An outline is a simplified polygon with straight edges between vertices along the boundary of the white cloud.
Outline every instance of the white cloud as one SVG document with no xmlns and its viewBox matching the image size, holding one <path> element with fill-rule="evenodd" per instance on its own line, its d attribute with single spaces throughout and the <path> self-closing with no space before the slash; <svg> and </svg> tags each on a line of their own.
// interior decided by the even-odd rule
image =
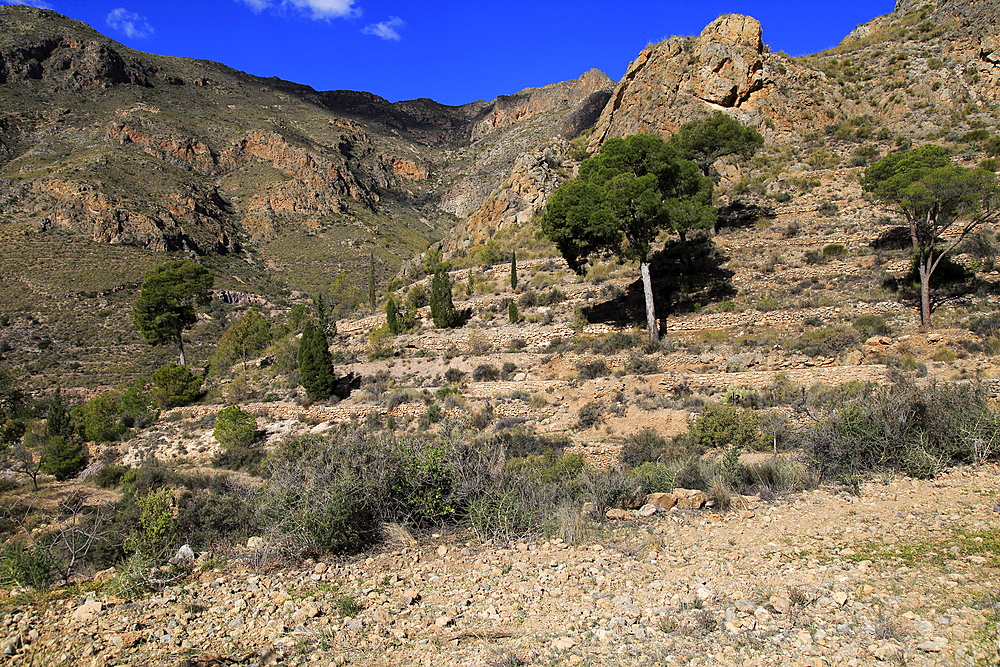
<svg viewBox="0 0 1000 667">
<path fill-rule="evenodd" d="M 246 4 L 255 14 L 267 9 L 283 9 L 289 7 L 293 7 L 305 12 L 311 13 L 312 19 L 325 19 L 356 16 L 360 14 L 360 9 L 354 7 L 355 0 L 238 0 Z"/>
<path fill-rule="evenodd" d="M 371 24 L 362 29 L 362 34 L 377 36 L 384 40 L 400 41 L 401 37 L 398 30 L 406 24 L 398 17 L 393 16 L 387 21 Z"/>
<path fill-rule="evenodd" d="M 116 8 L 109 13 L 106 19 L 107 25 L 130 38 L 137 39 L 142 39 L 147 38 L 153 34 L 154 30 L 145 17 L 139 15 L 122 8 Z"/>
<path fill-rule="evenodd" d="M 0 4 L 9 5 L 23 5 L 40 9 L 54 9 L 53 6 L 41 0 L 0 0 Z"/>
</svg>

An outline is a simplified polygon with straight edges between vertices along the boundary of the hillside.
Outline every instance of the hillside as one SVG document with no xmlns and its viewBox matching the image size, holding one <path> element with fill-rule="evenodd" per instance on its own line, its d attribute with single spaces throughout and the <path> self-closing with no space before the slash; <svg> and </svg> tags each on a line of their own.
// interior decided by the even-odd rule
<svg viewBox="0 0 1000 667">
<path fill-rule="evenodd" d="M 864 168 L 892 151 L 929 142 L 948 147 L 957 166 L 997 165 L 986 150 L 997 126 L 996 11 L 991 3 L 899 1 L 895 12 L 858 27 L 835 50 L 798 58 L 770 52 L 753 17 L 723 15 L 696 37 L 675 37 L 642 50 L 617 84 L 593 69 L 578 79 L 452 108 L 424 99 L 393 103 L 360 91 L 321 91 L 204 62 L 136 53 L 53 11 L 0 5 L 0 435 L 9 442 L 0 490 L 0 656 L 16 665 L 571 665 L 998 665 L 1000 545 L 996 480 L 1000 458 L 1000 278 L 996 224 L 984 225 L 957 247 L 934 289 L 933 328 L 921 327 L 908 228 L 860 189 Z M 577 276 L 540 231 L 537 218 L 551 195 L 604 140 L 638 131 L 662 134 L 719 110 L 760 130 L 766 143 L 752 160 L 717 160 L 717 230 L 661 238 L 650 267 L 663 340 L 649 345 L 637 266 L 601 257 Z M 184 339 L 201 390 L 148 381 L 177 352 L 144 345 L 130 314 L 145 272 L 182 256 L 212 269 L 216 287 Z M 310 400 L 298 354 L 323 294 L 336 387 L 330 398 Z M 269 324 L 269 337 L 243 359 L 219 339 L 252 311 Z M 428 304 L 434 268 L 445 268 L 461 326 L 436 328 Z M 62 476 L 46 467 L 66 445 L 86 444 L 87 468 Z M 405 331 L 389 332 L 384 306 L 389 295 L 412 317 Z M 377 308 L 366 304 L 374 277 Z"/>
</svg>

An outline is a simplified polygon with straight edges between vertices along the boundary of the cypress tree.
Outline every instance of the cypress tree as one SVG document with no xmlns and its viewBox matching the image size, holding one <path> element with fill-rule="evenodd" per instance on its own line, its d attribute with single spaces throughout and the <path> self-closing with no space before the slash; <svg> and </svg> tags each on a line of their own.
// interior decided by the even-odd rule
<svg viewBox="0 0 1000 667">
<path fill-rule="evenodd" d="M 386 317 L 386 324 L 387 328 L 391 334 L 395 335 L 401 332 L 402 328 L 402 324 L 400 318 L 398 306 L 393 296 L 389 296 L 385 307 Z"/>
<path fill-rule="evenodd" d="M 518 282 L 516 259 L 516 251 L 512 250 L 511 262 L 510 269 L 510 285 L 512 290 L 516 290 Z"/>
<path fill-rule="evenodd" d="M 300 374 L 300 382 L 305 389 L 308 397 L 311 401 L 324 400 L 332 395 L 336 380 L 333 370 L 332 357 L 328 348 L 328 342 L 325 334 L 313 320 L 308 320 L 304 327 L 297 358 Z"/>
<path fill-rule="evenodd" d="M 519 311 L 516 302 L 512 299 L 510 299 L 508 309 L 509 319 L 512 324 L 517 322 L 521 319 Z"/>
<path fill-rule="evenodd" d="M 449 275 L 442 267 L 435 272 L 432 282 L 432 286 L 430 304 L 432 319 L 437 328 L 449 328 L 457 325 L 460 318 L 454 307 L 452 296 L 452 285 Z"/>
</svg>

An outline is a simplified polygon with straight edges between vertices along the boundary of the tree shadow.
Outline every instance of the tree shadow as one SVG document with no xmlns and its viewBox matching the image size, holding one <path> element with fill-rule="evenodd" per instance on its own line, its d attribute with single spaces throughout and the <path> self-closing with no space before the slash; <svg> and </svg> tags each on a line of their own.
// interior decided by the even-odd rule
<svg viewBox="0 0 1000 667">
<path fill-rule="evenodd" d="M 723 267 L 729 259 L 711 239 L 668 242 L 661 251 L 654 253 L 650 267 L 655 307 L 660 327 L 664 327 L 669 315 L 696 311 L 708 304 L 732 299 L 737 293 L 731 282 L 735 272 Z M 602 323 L 621 327 L 646 325 L 645 302 L 641 277 L 627 286 L 625 293 L 608 301 L 584 309 L 584 315 L 590 323 Z"/>
<path fill-rule="evenodd" d="M 352 372 L 344 376 L 337 378 L 333 393 L 338 398 L 343 400 L 349 397 L 352 391 L 356 390 L 361 388 L 363 377 Z"/>
</svg>

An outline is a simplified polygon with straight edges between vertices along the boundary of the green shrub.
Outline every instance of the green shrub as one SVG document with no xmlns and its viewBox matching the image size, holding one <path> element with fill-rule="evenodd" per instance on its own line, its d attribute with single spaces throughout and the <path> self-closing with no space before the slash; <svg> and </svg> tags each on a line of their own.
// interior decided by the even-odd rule
<svg viewBox="0 0 1000 667">
<path fill-rule="evenodd" d="M 833 243 L 823 246 L 822 253 L 825 258 L 841 257 L 847 255 L 847 250 L 844 245 L 837 243 Z"/>
<path fill-rule="evenodd" d="M 856 346 L 859 342 L 859 334 L 852 329 L 841 326 L 825 327 L 807 330 L 797 339 L 791 343 L 792 349 L 798 350 L 809 356 L 825 356 L 829 357 L 836 356 L 843 352 Z"/>
<path fill-rule="evenodd" d="M 891 329 L 882 316 L 871 314 L 860 316 L 853 321 L 852 327 L 858 331 L 863 337 L 868 338 L 875 335 L 891 335 Z"/>
<path fill-rule="evenodd" d="M 822 217 L 830 217 L 835 216 L 838 212 L 838 206 L 834 203 L 830 201 L 825 201 L 817 208 L 817 214 Z"/>
<path fill-rule="evenodd" d="M 218 412 L 214 426 L 213 435 L 219 444 L 225 449 L 230 449 L 236 447 L 250 447 L 254 442 L 256 435 L 256 417 L 253 413 L 243 410 L 239 406 L 233 405 L 223 409 Z"/>
<path fill-rule="evenodd" d="M 121 482 L 123 477 L 127 470 L 124 466 L 113 464 L 105 464 L 97 473 L 90 477 L 99 488 L 116 488 Z"/>
<path fill-rule="evenodd" d="M 659 372 L 659 359 L 645 354 L 636 350 L 634 350 L 629 353 L 625 363 L 625 371 L 630 374 L 639 375 L 655 374 Z"/>
<path fill-rule="evenodd" d="M 580 379 L 588 380 L 610 375 L 610 370 L 603 358 L 598 360 L 578 362 L 576 366 Z"/>
<path fill-rule="evenodd" d="M 472 377 L 473 381 L 481 382 L 482 381 L 498 381 L 500 378 L 500 372 L 496 367 L 489 364 L 483 364 L 478 366 L 473 370 Z"/>
<path fill-rule="evenodd" d="M 602 422 L 607 411 L 607 407 L 603 402 L 594 400 L 587 403 L 577 411 L 578 420 L 577 424 L 578 428 L 586 429 L 597 425 Z"/>
<path fill-rule="evenodd" d="M 644 463 L 657 461 L 662 453 L 668 446 L 668 441 L 653 428 L 647 428 L 627 437 L 621 449 L 619 460 L 625 467 L 635 467 Z"/>
<path fill-rule="evenodd" d="M 508 314 L 510 323 L 515 324 L 521 320 L 521 315 L 518 309 L 516 302 L 512 299 L 508 303 Z"/>
<path fill-rule="evenodd" d="M 429 299 L 426 288 L 421 284 L 415 284 L 407 291 L 405 302 L 408 309 L 416 310 L 425 306 L 429 305 Z"/>
<path fill-rule="evenodd" d="M 57 576 L 55 565 L 46 549 L 36 544 L 26 544 L 21 540 L 14 540 L 5 544 L 0 552 L 0 583 L 8 585 L 14 583 L 24 586 L 29 586 L 38 590 L 44 589 L 54 582 Z"/>
<path fill-rule="evenodd" d="M 458 384 L 462 382 L 466 375 L 466 373 L 456 368 L 449 368 L 444 374 L 445 381 L 450 384 Z"/>
<path fill-rule="evenodd" d="M 990 407 L 984 387 L 971 384 L 934 384 L 927 388 L 920 388 L 907 380 L 892 385 L 875 387 L 831 399 L 832 417 L 814 425 L 803 437 L 805 447 L 823 477 L 833 479 L 887 469 L 898 470 L 915 477 L 932 477 L 941 467 L 958 463 L 969 463 L 995 457 L 1000 453 L 990 446 L 1000 425 L 1000 416 Z"/>
<path fill-rule="evenodd" d="M 696 418 L 690 429 L 691 434 L 702 448 L 720 450 L 732 447 L 742 450 L 762 450 L 767 444 L 764 434 L 760 431 L 757 413 L 751 409 L 741 409 L 734 406 L 720 403 L 707 404 L 701 414 Z"/>
<path fill-rule="evenodd" d="M 153 386 L 149 393 L 161 409 L 168 409 L 188 405 L 197 400 L 200 394 L 202 377 L 191 372 L 187 366 L 170 363 L 159 368 L 152 374 L 151 381 Z"/>
<path fill-rule="evenodd" d="M 491 540 L 503 543 L 513 541 L 537 530 L 541 519 L 539 512 L 533 507 L 534 503 L 525 497 L 524 485 L 512 485 L 494 489 L 473 501 L 468 511 L 466 522 L 482 540 Z"/>
</svg>

